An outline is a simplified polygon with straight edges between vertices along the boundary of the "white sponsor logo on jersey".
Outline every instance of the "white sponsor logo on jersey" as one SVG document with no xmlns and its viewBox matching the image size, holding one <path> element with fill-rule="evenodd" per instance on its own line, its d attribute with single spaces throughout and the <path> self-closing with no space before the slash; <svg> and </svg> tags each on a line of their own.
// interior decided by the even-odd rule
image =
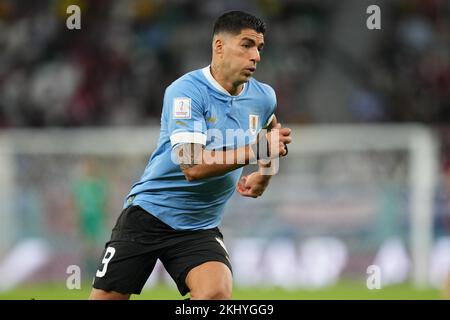
<svg viewBox="0 0 450 320">
<path fill-rule="evenodd" d="M 173 107 L 173 118 L 176 119 L 191 119 L 191 99 L 189 98 L 184 97 L 180 97 L 178 98 L 174 98 Z"/>
</svg>

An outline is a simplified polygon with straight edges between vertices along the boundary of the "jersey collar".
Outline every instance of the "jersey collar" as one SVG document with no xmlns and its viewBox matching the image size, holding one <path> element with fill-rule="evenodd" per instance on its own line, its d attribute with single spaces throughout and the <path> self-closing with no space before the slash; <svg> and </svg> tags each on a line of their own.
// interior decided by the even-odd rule
<svg viewBox="0 0 450 320">
<path fill-rule="evenodd" d="M 247 84 L 248 83 L 244 83 L 241 91 L 238 95 L 234 96 L 232 95 L 217 82 L 212 75 L 210 69 L 210 65 L 208 65 L 208 66 L 202 69 L 202 71 L 207 80 L 209 81 L 211 85 L 219 91 L 228 96 L 233 97 L 238 97 L 242 95 L 246 88 Z"/>
</svg>

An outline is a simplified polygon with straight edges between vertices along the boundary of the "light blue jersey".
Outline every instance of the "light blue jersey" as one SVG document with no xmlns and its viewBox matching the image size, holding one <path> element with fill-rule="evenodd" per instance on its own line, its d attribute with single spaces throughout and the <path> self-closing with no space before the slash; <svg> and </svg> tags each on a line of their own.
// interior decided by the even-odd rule
<svg viewBox="0 0 450 320">
<path fill-rule="evenodd" d="M 255 140 L 258 132 L 271 121 L 276 105 L 275 92 L 271 87 L 252 78 L 247 82 L 239 95 L 233 97 L 212 77 L 209 66 L 186 74 L 172 83 L 166 90 L 164 97 L 159 142 L 139 182 L 134 184 L 125 202 L 125 208 L 131 204 L 138 205 L 173 228 L 179 230 L 193 230 L 214 228 L 221 223 L 226 201 L 231 197 L 242 172 L 242 168 L 223 175 L 189 182 L 185 177 L 176 159 L 174 149 L 177 145 L 187 143 L 198 143 L 204 145 L 206 149 L 238 148 Z M 234 130 L 247 133 L 244 139 L 229 137 Z"/>
</svg>

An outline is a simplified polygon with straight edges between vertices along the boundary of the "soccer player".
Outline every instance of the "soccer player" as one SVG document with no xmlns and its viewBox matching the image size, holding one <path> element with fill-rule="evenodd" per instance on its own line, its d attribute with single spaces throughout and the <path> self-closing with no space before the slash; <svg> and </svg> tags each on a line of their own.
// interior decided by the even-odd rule
<svg viewBox="0 0 450 320">
<path fill-rule="evenodd" d="M 189 72 L 171 84 L 166 90 L 164 97 L 159 142 L 139 182 L 135 183 L 125 201 L 124 208 L 113 229 L 110 241 L 106 243 L 101 262 L 95 276 L 90 299 L 128 299 L 131 294 L 139 294 L 159 258 L 183 295 L 190 292 L 190 299 L 231 299 L 232 277 L 230 260 L 219 228 L 225 204 L 236 188 L 241 195 L 255 198 L 262 195 L 272 176 L 266 172 L 272 170 L 275 159 L 287 155 L 287 144 L 291 142 L 291 129 L 281 127 L 275 118 L 276 97 L 273 88 L 252 78 L 258 64 L 264 44 L 265 24 L 258 18 L 242 11 L 234 11 L 223 14 L 216 20 L 213 32 L 211 64 L 205 68 Z M 251 163 L 258 163 L 259 170 L 241 178 L 242 167 Z M 263 160 L 259 157 L 261 148 L 268 154 Z M 266 132 L 264 126 L 272 130 Z M 230 132 L 235 134 L 230 140 Z"/>
</svg>

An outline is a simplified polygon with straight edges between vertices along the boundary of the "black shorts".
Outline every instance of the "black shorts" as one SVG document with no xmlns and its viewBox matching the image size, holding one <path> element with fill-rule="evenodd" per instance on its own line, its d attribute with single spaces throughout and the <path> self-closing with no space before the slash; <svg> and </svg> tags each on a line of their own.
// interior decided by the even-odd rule
<svg viewBox="0 0 450 320">
<path fill-rule="evenodd" d="M 108 291 L 114 291 L 125 294 L 139 294 L 155 266 L 159 258 L 167 271 L 176 283 L 179 291 L 183 296 L 189 292 L 185 280 L 189 271 L 200 264 L 210 261 L 218 261 L 224 263 L 231 269 L 228 253 L 223 245 L 223 236 L 218 228 L 203 230 L 175 230 L 137 205 L 123 210 L 113 229 L 110 241 L 106 243 L 100 263 L 92 287 Z"/>
</svg>

